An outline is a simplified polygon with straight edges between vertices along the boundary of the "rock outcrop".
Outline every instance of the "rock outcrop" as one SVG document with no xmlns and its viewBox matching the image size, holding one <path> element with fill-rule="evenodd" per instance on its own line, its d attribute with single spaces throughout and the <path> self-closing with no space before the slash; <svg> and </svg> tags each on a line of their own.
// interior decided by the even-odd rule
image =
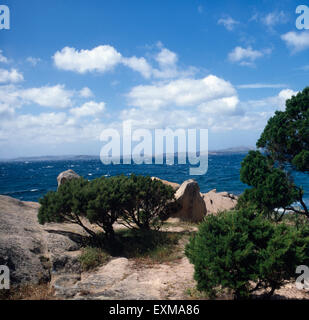
<svg viewBox="0 0 309 320">
<path fill-rule="evenodd" d="M 83 240 L 84 234 L 80 227 L 70 224 L 49 224 L 42 226 L 38 223 L 37 216 L 39 204 L 31 202 L 24 202 L 5 196 L 0 196 L 0 265 L 7 265 L 10 270 L 10 279 L 11 285 L 18 285 L 26 283 L 36 284 L 50 281 L 53 274 L 67 272 L 71 273 L 80 272 L 80 264 L 78 258 L 80 246 Z"/>
<path fill-rule="evenodd" d="M 179 189 L 180 185 L 180 184 L 173 182 L 172 182 L 165 180 L 155 177 L 151 177 L 152 180 L 160 180 L 163 184 L 171 186 L 176 192 Z"/>
<path fill-rule="evenodd" d="M 203 198 L 205 202 L 207 210 L 207 213 L 214 214 L 216 214 L 222 211 L 229 210 L 231 210 L 235 208 L 237 204 L 238 197 L 232 194 L 225 192 L 221 192 L 217 193 L 216 189 L 214 189 L 209 192 L 205 194 L 203 194 Z"/>
<path fill-rule="evenodd" d="M 75 179 L 80 177 L 77 173 L 70 169 L 68 170 L 63 172 L 58 175 L 57 180 L 58 184 L 58 188 L 67 181 L 70 180 Z"/>
<path fill-rule="evenodd" d="M 201 195 L 200 190 L 198 183 L 195 180 L 191 179 L 184 182 L 175 193 L 176 202 L 177 201 L 181 208 L 180 210 L 173 215 L 173 217 L 176 217 L 184 221 L 197 222 L 202 221 L 207 212 L 206 206 L 204 201 Z"/>
</svg>

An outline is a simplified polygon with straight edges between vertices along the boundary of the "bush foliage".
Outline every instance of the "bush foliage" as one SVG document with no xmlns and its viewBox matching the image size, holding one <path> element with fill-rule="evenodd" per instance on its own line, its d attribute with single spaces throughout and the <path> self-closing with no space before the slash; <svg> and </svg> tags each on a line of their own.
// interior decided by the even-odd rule
<svg viewBox="0 0 309 320">
<path fill-rule="evenodd" d="M 309 218 L 309 210 L 303 199 L 304 192 L 302 188 L 295 185 L 289 173 L 291 167 L 297 170 L 307 173 L 309 172 L 309 86 L 301 92 L 286 101 L 286 107 L 285 111 L 276 111 L 274 116 L 270 118 L 260 138 L 257 142 L 257 147 L 263 149 L 264 155 L 257 151 L 251 151 L 242 163 L 241 174 L 240 179 L 253 188 L 246 190 L 240 199 L 238 208 L 253 205 L 268 216 L 275 215 L 278 220 L 278 215 L 275 209 L 281 208 L 305 215 Z M 301 207 L 300 210 L 290 205 L 297 201 Z"/>
<path fill-rule="evenodd" d="M 164 184 L 158 180 L 153 180 L 149 177 L 137 176 L 133 175 L 127 176 L 122 175 L 108 178 L 103 177 L 90 181 L 81 178 L 68 181 L 59 187 L 56 192 L 49 192 L 39 201 L 41 205 L 38 215 L 38 219 L 41 224 L 49 222 L 68 222 L 80 225 L 87 233 L 96 238 L 96 234 L 85 225 L 85 219 L 91 224 L 97 225 L 105 232 L 106 238 L 114 238 L 114 232 L 113 225 L 117 220 L 130 228 L 136 228 L 144 230 L 159 229 L 162 223 L 169 215 L 173 209 L 174 191 L 171 187 Z"/>
<path fill-rule="evenodd" d="M 309 230 L 307 226 L 297 230 L 294 226 L 282 224 L 274 224 L 260 215 L 256 215 L 254 210 L 241 210 L 232 212 L 226 212 L 216 216 L 210 215 L 206 217 L 204 222 L 200 225 L 198 233 L 192 238 L 186 248 L 186 254 L 195 267 L 194 277 L 197 282 L 198 290 L 205 292 L 211 297 L 215 297 L 220 290 L 231 289 L 237 299 L 249 298 L 256 290 L 271 288 L 267 295 L 271 296 L 276 289 L 280 288 L 285 280 L 289 280 L 295 273 L 296 265 L 307 264 L 309 259 Z"/>
</svg>

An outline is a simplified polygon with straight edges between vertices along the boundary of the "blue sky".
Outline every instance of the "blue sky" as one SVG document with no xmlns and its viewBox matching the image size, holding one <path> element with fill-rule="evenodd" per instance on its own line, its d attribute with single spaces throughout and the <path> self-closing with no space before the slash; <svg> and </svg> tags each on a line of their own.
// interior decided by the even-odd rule
<svg viewBox="0 0 309 320">
<path fill-rule="evenodd" d="M 10 7 L 11 17 L 10 30 L 0 30 L 0 158 L 35 155 L 78 154 L 99 154 L 102 143 L 99 139 L 101 131 L 106 128 L 121 128 L 122 121 L 131 121 L 134 128 L 209 128 L 209 149 L 215 149 L 239 146 L 254 146 L 264 126 L 275 110 L 283 110 L 285 100 L 308 85 L 309 65 L 309 30 L 298 30 L 295 25 L 297 5 L 304 4 L 297 1 L 255 1 L 135 0 L 126 1 L 84 0 L 8 0 L 0 2 Z"/>
</svg>

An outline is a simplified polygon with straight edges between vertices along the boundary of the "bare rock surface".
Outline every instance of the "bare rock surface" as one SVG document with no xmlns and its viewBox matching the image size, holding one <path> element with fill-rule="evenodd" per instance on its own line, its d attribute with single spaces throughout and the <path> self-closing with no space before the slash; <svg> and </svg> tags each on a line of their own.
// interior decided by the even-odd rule
<svg viewBox="0 0 309 320">
<path fill-rule="evenodd" d="M 58 175 L 57 179 L 58 185 L 58 189 L 59 187 L 59 186 L 63 184 L 67 181 L 81 177 L 77 174 L 77 173 L 70 169 L 69 170 L 62 172 Z"/>
<path fill-rule="evenodd" d="M 64 275 L 53 283 L 57 296 L 62 298 L 82 300 L 85 299 L 89 300 L 93 299 L 104 300 L 114 299 L 121 300 L 146 300 L 169 299 L 185 299 L 185 289 L 195 285 L 193 278 L 193 267 L 189 262 L 186 257 L 169 264 L 156 264 L 152 266 L 147 266 L 137 265 L 133 260 L 129 260 L 125 258 L 116 258 L 111 261 L 94 272 L 82 274 L 80 279 L 72 279 L 72 275 Z"/>
<path fill-rule="evenodd" d="M 77 258 L 77 254 L 72 254 L 72 252 L 79 252 L 81 240 L 82 242 L 83 232 L 79 227 L 74 225 L 54 224 L 48 224 L 42 227 L 37 220 L 37 214 L 39 207 L 39 203 L 28 202 L 24 202 L 5 196 L 0 196 L 0 264 L 9 266 L 10 272 L 10 276 L 11 284 L 16 285 L 27 283 L 37 284 L 41 282 L 46 282 L 50 281 L 53 273 L 62 272 L 80 272 L 80 265 Z"/>
<path fill-rule="evenodd" d="M 202 221 L 207 212 L 205 203 L 201 195 L 200 190 L 198 183 L 195 180 L 191 179 L 186 181 L 180 186 L 175 195 L 176 201 L 180 204 L 181 208 L 178 212 L 173 215 L 173 217 L 177 217 L 184 221 L 197 222 Z"/>
<path fill-rule="evenodd" d="M 220 212 L 220 211 L 231 210 L 235 208 L 237 204 L 238 197 L 232 194 L 225 192 L 221 192 L 217 193 L 216 189 L 214 189 L 209 192 L 205 194 L 203 194 L 203 198 L 205 202 L 207 210 L 207 213 L 216 214 Z"/>
</svg>

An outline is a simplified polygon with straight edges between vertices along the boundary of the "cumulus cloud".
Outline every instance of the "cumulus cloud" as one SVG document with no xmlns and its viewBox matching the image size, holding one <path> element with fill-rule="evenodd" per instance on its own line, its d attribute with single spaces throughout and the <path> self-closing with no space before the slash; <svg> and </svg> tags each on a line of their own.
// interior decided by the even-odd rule
<svg viewBox="0 0 309 320">
<path fill-rule="evenodd" d="M 105 127 L 103 123 L 97 122 L 86 122 L 81 126 L 64 112 L 51 112 L 49 113 L 42 113 L 37 115 L 27 114 L 14 116 L 14 117 L 7 119 L 0 118 L 1 125 L 0 128 L 0 142 L 14 144 L 17 140 L 19 145 L 28 145 L 31 141 L 31 145 L 46 146 L 46 143 L 49 147 L 54 146 L 64 145 L 67 143 L 82 143 L 80 142 L 88 143 L 91 141 L 99 141 L 100 133 Z"/>
<path fill-rule="evenodd" d="M 173 80 L 167 83 L 159 83 L 152 85 L 141 85 L 133 88 L 128 95 L 129 103 L 133 106 L 144 108 L 152 108 L 156 109 L 170 105 L 186 107 L 187 106 L 193 106 L 204 102 L 208 100 L 231 96 L 236 94 L 236 91 L 230 83 L 222 79 L 212 75 L 211 75 L 201 79 L 183 79 Z"/>
<path fill-rule="evenodd" d="M 217 23 L 220 25 L 223 25 L 228 31 L 232 31 L 237 24 L 238 24 L 240 23 L 229 16 L 228 17 L 222 18 L 219 19 Z"/>
<path fill-rule="evenodd" d="M 281 38 L 286 44 L 287 46 L 291 48 L 294 53 L 305 50 L 309 48 L 309 31 L 297 32 L 291 31 L 287 33 L 282 35 Z"/>
<path fill-rule="evenodd" d="M 285 104 L 286 100 L 291 98 L 292 96 L 297 94 L 299 92 L 289 89 L 284 89 L 279 92 L 278 95 L 257 100 L 251 100 L 247 102 L 249 108 L 253 108 L 266 111 L 270 111 L 272 112 L 275 110 L 284 110 L 285 108 Z"/>
<path fill-rule="evenodd" d="M 121 62 L 122 57 L 120 53 L 118 52 L 112 47 L 108 45 L 102 45 L 89 50 L 85 50 L 83 49 L 79 51 L 74 48 L 66 47 L 61 50 L 56 52 L 53 57 L 55 65 L 60 69 L 70 71 L 74 71 L 82 74 L 84 73 L 93 71 L 104 72 L 108 71 L 112 69 Z"/>
<path fill-rule="evenodd" d="M 160 52 L 157 54 L 156 59 L 159 64 L 162 68 L 171 66 L 175 66 L 178 60 L 178 58 L 177 54 L 173 52 L 166 48 L 162 48 Z"/>
<path fill-rule="evenodd" d="M 271 53 L 271 49 L 267 49 L 261 50 L 262 51 L 252 49 L 252 47 L 242 48 L 244 47 L 237 46 L 228 54 L 228 58 L 231 62 L 238 63 L 241 65 L 246 66 L 253 66 L 255 61 L 259 58 L 263 57 L 264 55 L 269 54 Z"/>
<path fill-rule="evenodd" d="M 126 66 L 137 72 L 141 73 L 143 77 L 148 78 L 150 78 L 152 73 L 152 69 L 150 65 L 148 63 L 145 58 L 138 58 L 134 56 L 135 57 L 127 58 L 122 58 L 122 63 Z"/>
<path fill-rule="evenodd" d="M 0 50 L 0 62 L 3 63 L 7 63 L 10 61 L 3 55 L 3 51 L 1 50 Z"/>
<path fill-rule="evenodd" d="M 10 71 L 5 69 L 0 69 L 0 83 L 15 83 L 23 81 L 23 75 L 15 69 L 11 69 Z"/>
<path fill-rule="evenodd" d="M 58 85 L 52 86 L 46 86 L 35 88 L 23 89 L 18 91 L 18 95 L 27 103 L 35 103 L 41 106 L 47 107 L 64 108 L 71 107 L 73 103 L 71 99 L 74 95 L 74 91 L 66 90 L 64 85 Z"/>
<path fill-rule="evenodd" d="M 88 72 L 95 72 L 93 71 L 104 73 L 111 70 L 117 65 L 122 64 L 142 74 L 145 78 L 149 78 L 151 74 L 151 69 L 144 57 L 138 58 L 134 56 L 129 58 L 123 57 L 114 47 L 107 45 L 102 45 L 89 50 L 81 50 L 79 51 L 74 48 L 66 47 L 59 51 L 57 51 L 53 57 L 55 65 L 60 69 L 70 71 L 74 71 L 82 74 Z"/>
<path fill-rule="evenodd" d="M 135 107 L 121 111 L 120 119 L 131 122 L 133 126 L 144 128 L 164 128 L 168 127 L 173 128 L 207 128 L 212 131 L 218 132 L 222 132 L 234 130 L 262 130 L 265 126 L 269 118 L 274 114 L 275 110 L 283 110 L 285 107 L 285 101 L 298 92 L 289 89 L 285 89 L 280 91 L 277 95 L 258 100 L 252 100 L 240 102 L 236 94 L 220 98 L 215 96 L 189 108 L 174 108 L 170 109 L 167 107 L 161 108 L 159 112 L 156 109 Z"/>
<path fill-rule="evenodd" d="M 90 116 L 95 117 L 102 115 L 105 110 L 105 103 L 103 102 L 98 103 L 94 101 L 90 101 L 85 103 L 80 107 L 70 109 L 70 113 L 76 117 L 78 118 Z"/>
<path fill-rule="evenodd" d="M 178 70 L 177 64 L 178 58 L 177 54 L 163 47 L 163 45 L 159 42 L 160 52 L 156 55 L 155 59 L 159 66 L 159 68 L 155 68 L 143 57 L 138 57 L 134 56 L 130 57 L 125 57 L 114 48 L 108 45 L 102 45 L 89 50 L 81 50 L 79 51 L 74 48 L 66 47 L 61 50 L 56 52 L 53 57 L 54 63 L 57 68 L 64 70 L 71 71 L 83 74 L 87 72 L 97 72 L 104 73 L 110 71 L 118 65 L 123 65 L 141 74 L 144 78 L 148 79 L 152 77 L 157 78 L 169 78 L 182 77 L 194 74 L 197 70 L 191 66 L 186 70 Z"/>
<path fill-rule="evenodd" d="M 84 98 L 88 98 L 93 97 L 94 94 L 93 93 L 88 87 L 85 87 L 79 91 L 79 93 L 80 97 Z"/>
</svg>

